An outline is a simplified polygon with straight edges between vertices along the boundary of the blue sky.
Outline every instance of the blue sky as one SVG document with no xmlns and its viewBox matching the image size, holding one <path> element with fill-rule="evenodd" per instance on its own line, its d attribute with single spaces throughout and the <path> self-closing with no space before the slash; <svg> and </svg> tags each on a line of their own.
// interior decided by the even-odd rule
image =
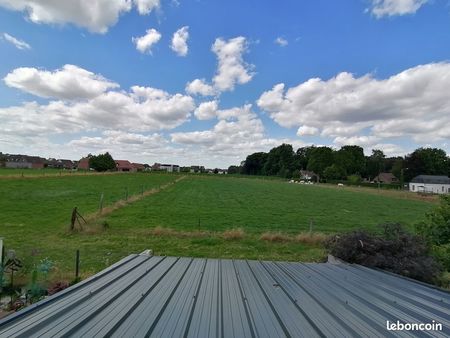
<svg viewBox="0 0 450 338">
<path fill-rule="evenodd" d="M 408 0 L 298 1 L 94 0 L 90 1 L 0 0 L 0 151 L 77 159 L 85 154 L 109 151 L 117 158 L 147 163 L 159 162 L 220 167 L 237 164 L 252 152 L 265 151 L 284 142 L 292 143 L 295 148 L 312 144 L 339 147 L 345 144 L 361 145 L 369 155 L 372 148 L 383 149 L 387 155 L 403 155 L 420 146 L 431 146 L 450 151 L 450 7 L 447 1 Z"/>
</svg>

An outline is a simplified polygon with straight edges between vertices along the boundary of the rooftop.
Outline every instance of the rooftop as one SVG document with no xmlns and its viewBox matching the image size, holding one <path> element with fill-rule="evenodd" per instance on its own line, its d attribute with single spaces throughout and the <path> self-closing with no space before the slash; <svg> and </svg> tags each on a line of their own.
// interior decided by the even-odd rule
<svg viewBox="0 0 450 338">
<path fill-rule="evenodd" d="M 434 320 L 443 325 L 443 330 L 432 335 L 450 336 L 450 294 L 435 288 L 394 275 L 356 265 L 323 263 L 299 263 L 240 260 L 161 257 L 143 254 L 129 256 L 105 270 L 74 286 L 31 306 L 0 321 L 0 337 L 15 336 L 107 336 L 204 337 L 213 336 L 248 337 L 260 336 L 275 337 L 293 336 L 299 337 L 334 336 L 393 336 L 386 328 L 386 321 L 430 323 Z M 421 335 L 418 331 L 409 331 L 408 336 Z"/>
<path fill-rule="evenodd" d="M 417 183 L 436 184 L 450 184 L 450 178 L 446 176 L 441 175 L 421 175 L 414 177 L 411 181 L 411 183 Z"/>
</svg>

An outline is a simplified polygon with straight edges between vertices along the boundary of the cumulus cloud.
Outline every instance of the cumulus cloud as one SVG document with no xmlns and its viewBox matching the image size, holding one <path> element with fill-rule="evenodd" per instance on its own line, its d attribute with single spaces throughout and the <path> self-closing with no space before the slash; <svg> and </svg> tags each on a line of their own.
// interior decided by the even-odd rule
<svg viewBox="0 0 450 338">
<path fill-rule="evenodd" d="M 140 37 L 134 37 L 133 36 L 132 41 L 136 46 L 136 48 L 139 52 L 152 54 L 151 47 L 155 44 L 161 39 L 161 34 L 156 30 L 152 28 L 147 30 L 145 35 Z"/>
<path fill-rule="evenodd" d="M 188 94 L 194 95 L 211 96 L 216 94 L 214 87 L 206 83 L 205 79 L 195 79 L 194 81 L 188 82 L 185 89 Z"/>
<path fill-rule="evenodd" d="M 296 140 L 282 139 L 278 139 L 267 137 L 262 121 L 258 117 L 252 110 L 252 105 L 248 104 L 241 107 L 234 107 L 229 109 L 221 110 L 217 109 L 213 114 L 211 108 L 209 112 L 210 116 L 216 116 L 219 120 L 212 129 L 200 131 L 172 133 L 170 136 L 173 143 L 181 144 L 186 147 L 186 152 L 200 154 L 204 158 L 213 159 L 217 158 L 228 163 L 238 163 L 249 154 L 258 151 L 267 151 L 274 147 L 284 143 L 289 143 L 297 147 L 304 146 L 303 142 Z"/>
<path fill-rule="evenodd" d="M 105 34 L 111 26 L 115 25 L 118 20 L 120 15 L 130 11 L 134 4 L 141 15 L 149 14 L 154 9 L 159 8 L 160 4 L 159 0 L 79 0 L 61 0 L 57 1 L 49 0 L 40 1 L 36 0 L 0 0 L 0 6 L 11 10 L 25 12 L 29 20 L 35 23 L 52 24 L 73 24 L 79 27 L 87 28 L 91 32 Z"/>
<path fill-rule="evenodd" d="M 418 9 L 430 0 L 372 0 L 371 7 L 367 9 L 374 15 L 378 18 L 389 16 L 399 16 L 409 14 L 414 14 Z"/>
<path fill-rule="evenodd" d="M 187 41 L 189 37 L 189 28 L 188 26 L 184 26 L 176 31 L 173 35 L 171 45 L 171 49 L 176 52 L 177 55 L 182 56 L 186 56 L 188 52 L 188 48 Z"/>
<path fill-rule="evenodd" d="M 149 14 L 152 10 L 157 9 L 160 7 L 160 0 L 135 0 L 133 1 L 136 6 L 139 13 L 139 14 L 144 15 L 145 15 Z"/>
<path fill-rule="evenodd" d="M 106 33 L 109 27 L 115 24 L 121 14 L 130 10 L 132 6 L 129 0 L 93 0 L 87 1 L 83 0 L 59 1 L 14 0 L 0 0 L 0 6 L 13 10 L 26 12 L 29 20 L 35 23 L 54 24 L 62 24 L 69 23 L 86 28 L 90 31 L 96 33 Z"/>
<path fill-rule="evenodd" d="M 274 42 L 279 45 L 279 46 L 284 47 L 288 45 L 288 41 L 285 39 L 281 37 L 277 37 Z"/>
<path fill-rule="evenodd" d="M 216 74 L 213 79 L 214 87 L 221 91 L 229 90 L 233 90 L 236 83 L 239 84 L 244 84 L 248 82 L 252 79 L 253 75 L 251 71 L 252 66 L 244 62 L 243 55 L 248 49 L 247 43 L 244 37 L 241 36 L 227 40 L 220 38 L 216 39 L 216 40 L 212 47 L 212 51 L 216 54 L 218 61 L 218 66 Z"/>
<path fill-rule="evenodd" d="M 23 50 L 27 49 L 31 49 L 31 47 L 29 44 L 22 40 L 16 38 L 12 36 L 7 33 L 3 33 L 3 38 L 8 42 L 12 44 L 18 49 Z"/>
<path fill-rule="evenodd" d="M 299 136 L 313 136 L 318 134 L 319 133 L 319 129 L 315 127 L 311 127 L 306 125 L 303 125 L 298 129 L 297 134 Z"/>
<path fill-rule="evenodd" d="M 189 96 L 178 94 L 172 95 L 162 90 L 149 87 L 133 86 L 129 92 L 113 90 L 119 85 L 93 73 L 72 65 L 66 65 L 62 69 L 52 72 L 43 71 L 32 68 L 18 68 L 5 77 L 5 84 L 42 97 L 50 97 L 60 99 L 46 104 L 39 104 L 35 102 L 29 102 L 19 106 L 0 108 L 0 118 L 2 122 L 0 129 L 3 133 L 12 133 L 35 136 L 50 133 L 69 133 L 87 130 L 125 128 L 130 131 L 150 131 L 175 128 L 188 120 L 195 107 L 194 100 Z"/>
<path fill-rule="evenodd" d="M 30 67 L 16 68 L 3 79 L 6 85 L 40 97 L 49 98 L 54 98 L 66 100 L 71 100 L 83 98 L 93 98 L 103 93 L 109 89 L 118 88 L 118 84 L 108 80 L 102 76 L 93 73 L 77 66 L 68 64 L 54 71 L 48 71 Z"/>
<path fill-rule="evenodd" d="M 263 93 L 257 101 L 259 107 L 269 113 L 274 120 L 283 127 L 299 127 L 299 133 L 306 130 L 303 126 L 317 128 L 322 136 L 334 137 L 343 136 L 347 137 L 369 133 L 374 136 L 386 138 L 393 137 L 409 137 L 416 141 L 424 139 L 441 140 L 450 137 L 450 100 L 447 91 L 450 86 L 450 63 L 443 62 L 416 66 L 382 80 L 376 79 L 370 74 L 359 77 L 343 72 L 328 80 L 314 78 L 291 88 L 285 88 L 285 84 L 277 84 L 270 90 Z"/>
<path fill-rule="evenodd" d="M 218 102 L 214 100 L 215 101 L 202 102 L 197 108 L 194 112 L 194 114 L 198 120 L 208 120 L 214 118 L 218 109 Z"/>
<path fill-rule="evenodd" d="M 216 73 L 212 80 L 212 84 L 208 84 L 204 79 L 196 79 L 189 83 L 186 88 L 187 92 L 191 94 L 212 95 L 225 91 L 229 91 L 233 90 L 236 84 L 243 84 L 247 83 L 253 78 L 254 74 L 252 71 L 253 66 L 245 62 L 242 55 L 248 51 L 248 44 L 245 38 L 241 36 L 227 40 L 218 37 L 210 49 L 216 54 L 218 62 Z"/>
</svg>

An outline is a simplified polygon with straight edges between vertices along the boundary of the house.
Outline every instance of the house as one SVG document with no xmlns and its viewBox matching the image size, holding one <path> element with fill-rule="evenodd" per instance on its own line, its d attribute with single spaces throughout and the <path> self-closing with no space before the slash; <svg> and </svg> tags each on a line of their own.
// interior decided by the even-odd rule
<svg viewBox="0 0 450 338">
<path fill-rule="evenodd" d="M 206 167 L 202 166 L 195 165 L 190 167 L 190 173 L 201 173 L 205 172 L 205 168 Z"/>
<path fill-rule="evenodd" d="M 64 159 L 57 159 L 51 158 L 47 160 L 47 167 L 52 168 L 60 169 L 71 170 L 75 167 L 75 165 L 73 161 Z"/>
<path fill-rule="evenodd" d="M 116 166 L 116 170 L 120 172 L 129 172 L 136 171 L 136 170 L 132 164 L 132 163 L 127 160 L 115 160 Z"/>
<path fill-rule="evenodd" d="M 47 162 L 46 159 L 36 156 L 21 155 L 19 154 L 17 155 L 8 155 L 6 159 L 5 166 L 6 168 L 25 169 L 43 169 L 46 165 Z"/>
<path fill-rule="evenodd" d="M 318 182 L 319 180 L 319 176 L 315 173 L 313 171 L 301 170 L 300 171 L 300 179 L 303 180 L 310 181 L 314 181 Z"/>
<path fill-rule="evenodd" d="M 89 157 L 85 157 L 85 158 L 80 159 L 77 166 L 78 170 L 88 170 L 90 169 L 89 162 Z"/>
<path fill-rule="evenodd" d="M 326 263 L 309 263 L 175 257 L 159 257 L 146 251 L 125 258 L 97 274 L 87 279 L 0 320 L 0 337 L 28 337 L 32 336 L 59 337 L 288 337 L 371 337 L 400 336 L 419 337 L 428 336 L 450 337 L 450 293 L 440 289 L 393 274 L 372 269 L 355 264 L 348 264 L 331 259 Z M 434 331 L 424 332 L 415 329 L 402 332 L 389 332 L 386 326 L 397 322 L 434 325 Z"/>
<path fill-rule="evenodd" d="M 180 167 L 179 165 L 167 164 L 160 164 L 159 166 L 159 170 L 161 170 L 169 172 L 180 172 Z"/>
<path fill-rule="evenodd" d="M 146 169 L 146 168 L 144 164 L 136 163 L 132 163 L 132 164 L 134 171 L 141 172 L 145 171 Z"/>
<path fill-rule="evenodd" d="M 397 183 L 400 181 L 391 173 L 381 173 L 372 180 L 376 183 L 381 183 L 388 184 Z"/>
<path fill-rule="evenodd" d="M 443 194 L 450 193 L 450 178 L 446 176 L 428 175 L 420 175 L 415 177 L 410 181 L 409 186 L 409 190 L 413 192 L 419 192 L 430 193 Z"/>
</svg>

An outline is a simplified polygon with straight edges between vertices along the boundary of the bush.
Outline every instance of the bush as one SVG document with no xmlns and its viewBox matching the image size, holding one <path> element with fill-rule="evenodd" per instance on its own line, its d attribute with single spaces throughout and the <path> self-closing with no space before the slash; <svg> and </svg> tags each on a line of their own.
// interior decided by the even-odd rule
<svg viewBox="0 0 450 338">
<path fill-rule="evenodd" d="M 382 235 L 378 235 L 362 231 L 358 231 L 330 238 L 326 243 L 326 247 L 331 254 L 349 263 L 355 263 L 370 267 L 382 269 L 422 281 L 431 283 L 435 282 L 442 272 L 441 267 L 430 254 L 430 249 L 426 242 L 421 237 L 405 232 L 399 224 L 383 224 L 384 231 Z"/>
<path fill-rule="evenodd" d="M 244 238 L 245 237 L 245 233 L 243 229 L 241 228 L 235 228 L 233 229 L 224 231 L 222 235 L 223 238 L 227 240 L 239 240 Z"/>
<path fill-rule="evenodd" d="M 436 258 L 443 266 L 445 270 L 450 271 L 450 244 L 445 244 L 447 245 L 433 246 L 432 249 L 432 253 Z"/>
<path fill-rule="evenodd" d="M 440 198 L 440 204 L 433 210 L 426 215 L 427 221 L 418 224 L 416 227 L 417 232 L 423 236 L 433 244 L 437 245 L 450 244 L 450 195 L 441 195 Z"/>
</svg>

